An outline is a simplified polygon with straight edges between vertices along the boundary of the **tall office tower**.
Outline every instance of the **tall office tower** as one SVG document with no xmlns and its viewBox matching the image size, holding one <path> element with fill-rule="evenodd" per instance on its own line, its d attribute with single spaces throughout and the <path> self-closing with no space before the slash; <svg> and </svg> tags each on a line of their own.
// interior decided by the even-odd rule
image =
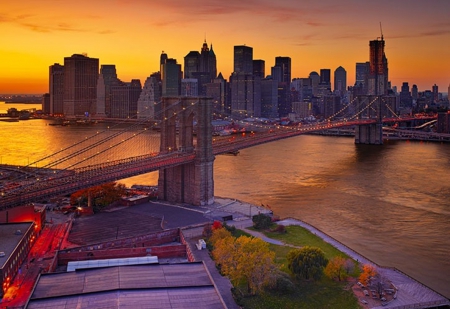
<svg viewBox="0 0 450 309">
<path fill-rule="evenodd" d="M 340 96 L 343 97 L 345 94 L 347 90 L 347 73 L 345 69 L 341 66 L 340 66 L 335 70 L 334 75 L 334 92 Z"/>
<path fill-rule="evenodd" d="M 134 79 L 128 83 L 122 82 L 118 84 L 111 87 L 111 118 L 126 118 L 137 119 L 137 110 L 138 100 L 140 96 L 142 88 L 141 83 L 139 79 Z"/>
<path fill-rule="evenodd" d="M 329 86 L 330 90 L 331 88 L 331 70 L 329 69 L 321 69 L 320 72 L 320 84 Z"/>
<path fill-rule="evenodd" d="M 110 115 L 111 111 L 111 87 L 119 83 L 117 76 L 115 65 L 101 65 L 100 70 L 99 78 L 97 84 L 97 116 L 106 116 Z"/>
<path fill-rule="evenodd" d="M 295 89 L 298 93 L 298 97 L 296 101 L 301 101 L 299 102 L 306 101 L 310 101 L 312 97 L 312 82 L 311 78 L 294 78 L 292 82 L 291 83 L 291 89 Z"/>
<path fill-rule="evenodd" d="M 366 62 L 362 63 L 356 63 L 356 70 L 355 83 L 353 89 L 353 93 L 356 95 L 367 95 L 368 89 L 368 78 L 369 74 L 370 62 Z"/>
<path fill-rule="evenodd" d="M 239 46 L 234 46 L 234 67 L 233 72 L 240 73 L 248 74 L 252 74 L 253 72 L 253 49 L 254 48 L 243 45 Z"/>
<path fill-rule="evenodd" d="M 275 67 L 271 67 L 271 78 L 276 81 L 276 82 L 281 83 L 283 78 L 282 69 L 281 67 L 273 66 Z"/>
<path fill-rule="evenodd" d="M 387 94 L 388 90 L 388 63 L 385 54 L 384 50 L 385 46 L 385 42 L 382 35 L 381 39 L 373 40 L 369 42 L 370 50 L 370 62 L 369 66 L 368 89 L 368 95 L 383 95 Z"/>
<path fill-rule="evenodd" d="M 194 78 L 193 72 L 194 73 L 199 72 L 199 68 L 200 54 L 198 51 L 190 51 L 184 58 L 184 78 Z"/>
<path fill-rule="evenodd" d="M 161 66 L 166 63 L 167 58 L 168 60 L 168 56 L 163 50 L 160 56 L 160 69 L 161 71 Z"/>
<path fill-rule="evenodd" d="M 96 114 L 96 108 L 97 102 L 96 98 L 97 92 L 97 84 L 99 72 L 99 58 L 89 58 L 87 55 L 75 54 L 70 57 L 64 57 L 64 93 L 63 112 L 66 117 L 88 117 Z"/>
<path fill-rule="evenodd" d="M 262 79 L 265 78 L 265 61 L 263 60 L 253 60 L 253 75 L 258 76 Z"/>
<path fill-rule="evenodd" d="M 309 74 L 309 78 L 311 79 L 311 83 L 313 96 L 317 96 L 318 94 L 318 88 L 320 81 L 320 75 L 316 72 L 314 71 Z"/>
<path fill-rule="evenodd" d="M 215 78 L 217 77 L 217 62 L 215 54 L 213 50 L 213 47 L 211 43 L 211 48 L 208 48 L 206 41 L 203 44 L 200 54 L 199 71 L 202 72 L 208 72 L 210 77 L 208 82 L 210 82 Z"/>
<path fill-rule="evenodd" d="M 291 80 L 291 58 L 289 57 L 283 57 L 279 56 L 275 58 L 275 67 L 280 67 L 281 69 L 281 82 L 288 83 L 290 84 Z"/>
<path fill-rule="evenodd" d="M 57 63 L 49 67 L 49 94 L 50 98 L 49 109 L 49 113 L 55 115 L 63 115 L 64 86 L 64 67 Z"/>
<path fill-rule="evenodd" d="M 211 48 L 210 50 L 205 40 L 202 47 L 200 52 L 194 51 L 189 52 L 184 58 L 184 79 L 190 79 L 194 78 L 198 80 L 198 87 L 197 92 L 201 95 L 205 96 L 205 85 L 212 82 L 212 81 L 217 75 L 217 63 L 215 54 L 211 44 Z"/>
<path fill-rule="evenodd" d="M 194 78 L 184 78 L 186 79 L 181 79 L 181 96 L 196 97 L 198 96 L 198 90 L 199 86 L 198 84 L 198 80 Z"/>
<path fill-rule="evenodd" d="M 178 62 L 174 59 L 170 58 L 162 65 L 161 75 L 162 81 L 162 96 L 179 96 L 180 94 L 181 82 L 181 78 L 182 74 L 181 65 L 176 63 Z"/>
<path fill-rule="evenodd" d="M 401 89 L 400 95 L 399 96 L 400 104 L 400 108 L 408 108 L 406 109 L 412 108 L 412 97 L 409 89 L 409 85 L 408 82 L 403 82 Z"/>
<path fill-rule="evenodd" d="M 332 95 L 327 95 L 323 97 L 323 103 L 321 112 L 324 118 L 328 118 L 336 114 L 341 108 L 341 100 L 339 96 L 334 95 L 330 94 Z"/>
<path fill-rule="evenodd" d="M 231 97 L 231 115 L 236 118 L 259 117 L 261 116 L 261 79 L 251 74 L 247 74 L 240 72 L 233 72 L 230 77 Z"/>
<path fill-rule="evenodd" d="M 331 93 L 331 70 L 329 69 L 321 69 L 320 72 L 320 80 L 317 91 L 317 96 L 322 98 L 326 95 L 330 95 Z"/>
<path fill-rule="evenodd" d="M 147 78 L 145 82 L 137 103 L 137 119 L 157 119 L 158 114 L 155 110 L 158 103 L 161 99 L 161 84 L 157 77 L 153 74 Z"/>
<path fill-rule="evenodd" d="M 48 93 L 44 93 L 42 97 L 42 112 L 45 114 L 50 114 L 50 94 Z"/>
<path fill-rule="evenodd" d="M 266 78 L 261 80 L 261 116 L 267 118 L 278 118 L 278 81 L 271 78 Z"/>
<path fill-rule="evenodd" d="M 435 84 L 432 86 L 433 98 L 434 103 L 437 103 L 439 100 L 439 95 L 438 86 Z"/>
<path fill-rule="evenodd" d="M 418 99 L 418 89 L 417 85 L 414 84 L 412 87 L 411 91 L 411 95 L 414 102 L 415 101 Z"/>
<path fill-rule="evenodd" d="M 228 115 L 230 114 L 230 108 L 227 104 L 227 83 L 220 72 L 219 75 L 212 82 L 205 85 L 206 92 L 206 96 L 212 98 L 213 102 L 213 111 L 223 115 L 225 114 Z"/>
</svg>

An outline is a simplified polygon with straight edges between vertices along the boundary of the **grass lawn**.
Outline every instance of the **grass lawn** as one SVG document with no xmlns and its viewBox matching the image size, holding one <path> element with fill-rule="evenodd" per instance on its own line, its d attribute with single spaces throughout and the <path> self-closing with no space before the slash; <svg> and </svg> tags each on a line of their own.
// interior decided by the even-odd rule
<svg viewBox="0 0 450 309">
<path fill-rule="evenodd" d="M 300 247 L 304 246 L 308 246 L 317 247 L 323 250 L 327 259 L 332 258 L 336 256 L 341 256 L 345 258 L 349 258 L 348 255 L 340 251 L 334 247 L 306 229 L 300 226 L 286 226 L 287 233 L 282 234 L 275 232 L 263 232 L 267 237 L 279 240 L 287 244 Z"/>
<path fill-rule="evenodd" d="M 346 289 L 347 283 L 340 283 L 332 281 L 328 278 L 324 278 L 318 282 L 297 282 L 296 289 L 293 293 L 282 295 L 279 293 L 266 292 L 260 295 L 254 296 L 242 297 L 238 300 L 238 304 L 244 308 L 249 309 L 266 309 L 270 308 L 297 309 L 314 309 L 318 308 L 323 309 L 328 308 L 351 309 L 356 309 L 361 308 L 357 300 L 350 289 Z"/>
<path fill-rule="evenodd" d="M 238 304 L 244 308 L 249 309 L 284 308 L 282 309 L 325 308 L 333 308 L 354 309 L 361 308 L 351 289 L 348 282 L 336 282 L 324 276 L 318 282 L 310 281 L 295 281 L 292 279 L 295 284 L 295 291 L 288 294 L 282 294 L 278 292 L 267 291 L 255 296 L 242 296 L 239 292 L 235 293 Z M 299 226 L 286 226 L 287 233 L 283 234 L 268 232 L 263 232 L 266 236 L 297 247 L 308 246 L 318 247 L 322 249 L 328 259 L 338 256 L 349 258 L 348 256 L 335 248 L 307 230 Z M 276 253 L 275 262 L 283 272 L 290 273 L 287 266 L 286 256 L 288 252 L 295 248 L 287 246 L 282 246 L 270 244 L 270 249 Z M 237 290 L 245 291 L 245 287 L 241 287 Z M 357 270 L 352 276 L 359 276 Z"/>
</svg>

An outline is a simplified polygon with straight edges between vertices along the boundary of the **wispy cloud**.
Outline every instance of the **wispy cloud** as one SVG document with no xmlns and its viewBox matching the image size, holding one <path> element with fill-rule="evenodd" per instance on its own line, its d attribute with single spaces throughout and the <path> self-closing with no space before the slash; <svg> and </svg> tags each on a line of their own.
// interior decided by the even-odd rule
<svg viewBox="0 0 450 309">
<path fill-rule="evenodd" d="M 64 32 L 88 32 L 102 34 L 107 34 L 114 33 L 114 31 L 108 29 L 102 30 L 92 29 L 83 27 L 67 22 L 60 21 L 50 22 L 46 22 L 42 16 L 37 16 L 30 14 L 11 15 L 9 14 L 0 14 L 0 23 L 5 23 L 14 24 L 21 27 L 28 29 L 32 31 L 41 33 Z M 51 19 L 53 18 L 46 18 Z"/>
</svg>

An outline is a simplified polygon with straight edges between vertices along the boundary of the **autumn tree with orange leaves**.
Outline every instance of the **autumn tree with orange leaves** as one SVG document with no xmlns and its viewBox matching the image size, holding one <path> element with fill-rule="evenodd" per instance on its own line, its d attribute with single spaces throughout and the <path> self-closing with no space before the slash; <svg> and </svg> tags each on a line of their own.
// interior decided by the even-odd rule
<svg viewBox="0 0 450 309">
<path fill-rule="evenodd" d="M 94 207 L 99 208 L 103 208 L 111 204 L 119 199 L 126 194 L 125 185 L 118 183 L 113 182 L 101 185 L 92 187 L 87 189 L 80 190 L 72 194 L 70 198 L 71 204 L 74 205 L 80 204 L 81 205 L 87 205 L 89 194 L 91 198 Z"/>
<path fill-rule="evenodd" d="M 267 243 L 258 238 L 243 236 L 236 238 L 231 235 L 224 227 L 213 231 L 210 241 L 214 247 L 212 254 L 216 262 L 220 267 L 223 274 L 229 277 L 235 286 L 246 284 L 248 293 L 254 295 L 263 289 L 274 278 L 273 274 L 276 269 L 274 262 L 275 253 L 270 250 Z"/>
<path fill-rule="evenodd" d="M 362 272 L 359 277 L 359 282 L 360 282 L 365 285 L 368 285 L 369 281 L 371 277 L 375 277 L 377 274 L 376 268 L 373 266 L 369 264 L 365 264 L 363 267 Z"/>
</svg>

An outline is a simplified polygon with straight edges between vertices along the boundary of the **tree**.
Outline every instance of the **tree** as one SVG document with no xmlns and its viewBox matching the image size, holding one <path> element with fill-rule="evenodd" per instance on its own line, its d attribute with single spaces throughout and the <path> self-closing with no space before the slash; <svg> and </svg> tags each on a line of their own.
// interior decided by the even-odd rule
<svg viewBox="0 0 450 309">
<path fill-rule="evenodd" d="M 360 274 L 359 279 L 360 282 L 365 285 L 368 285 L 370 278 L 376 276 L 377 272 L 375 267 L 369 264 L 365 264 L 363 267 L 362 273 Z"/>
<path fill-rule="evenodd" d="M 262 290 L 262 288 L 268 284 L 273 277 L 272 274 L 276 268 L 274 262 L 275 253 L 270 250 L 267 243 L 258 238 L 243 236 L 236 238 L 232 236 L 225 228 L 214 230 L 210 240 L 214 245 L 214 249 L 212 252 L 214 258 L 221 268 L 222 273 L 230 278 L 235 285 L 246 284 L 248 293 L 253 295 Z"/>
<path fill-rule="evenodd" d="M 92 187 L 87 189 L 77 191 L 71 195 L 71 205 L 80 204 L 86 204 L 90 195 L 91 200 L 92 199 L 94 207 L 103 208 L 107 206 L 120 199 L 126 192 L 124 184 L 117 184 L 113 182 L 101 185 Z"/>
<path fill-rule="evenodd" d="M 347 277 L 346 266 L 346 259 L 340 256 L 336 256 L 330 260 L 324 270 L 325 275 L 332 279 L 336 278 L 339 282 Z"/>
<path fill-rule="evenodd" d="M 11 117 L 18 117 L 19 115 L 19 113 L 17 109 L 13 107 L 14 108 L 9 108 L 7 111 L 8 116 Z"/>
<path fill-rule="evenodd" d="M 324 267 L 327 265 L 328 261 L 326 258 L 324 252 L 320 248 L 314 247 L 305 246 L 300 249 L 295 249 L 290 251 L 287 256 L 288 266 L 289 270 L 298 278 L 318 280 L 322 276 Z"/>
<path fill-rule="evenodd" d="M 269 228 L 272 222 L 271 217 L 267 215 L 263 214 L 259 214 L 257 215 L 252 216 L 253 226 L 255 229 L 265 229 Z"/>
</svg>

